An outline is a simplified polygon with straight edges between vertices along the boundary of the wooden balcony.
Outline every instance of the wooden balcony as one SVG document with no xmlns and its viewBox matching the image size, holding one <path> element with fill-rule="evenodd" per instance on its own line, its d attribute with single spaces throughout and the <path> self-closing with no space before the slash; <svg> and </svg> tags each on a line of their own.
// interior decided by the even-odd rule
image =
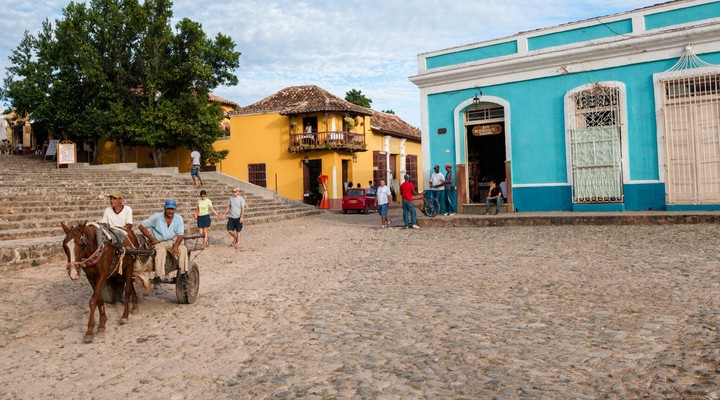
<svg viewBox="0 0 720 400">
<path fill-rule="evenodd" d="M 366 151 L 365 133 L 357 133 L 346 131 L 333 131 L 329 132 L 316 132 L 290 133 L 290 141 L 289 152 L 294 153 L 317 150 L 330 150 L 354 152 L 362 152 Z"/>
</svg>

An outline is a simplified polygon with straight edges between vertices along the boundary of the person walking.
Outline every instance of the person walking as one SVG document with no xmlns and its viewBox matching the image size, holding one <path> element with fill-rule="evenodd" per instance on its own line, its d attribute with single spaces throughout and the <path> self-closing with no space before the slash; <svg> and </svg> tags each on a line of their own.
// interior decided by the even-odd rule
<svg viewBox="0 0 720 400">
<path fill-rule="evenodd" d="M 200 176 L 200 164 L 201 154 L 196 150 L 194 150 L 190 153 L 191 175 L 194 184 L 197 189 L 198 185 L 198 181 L 200 186 L 202 186 L 203 182 Z"/>
<path fill-rule="evenodd" d="M 386 186 L 385 181 L 381 179 L 378 187 L 376 191 L 376 195 L 378 212 L 380 214 L 381 222 L 381 228 L 386 228 L 390 226 L 390 223 L 388 217 L 388 213 L 389 205 L 392 200 L 392 195 L 388 186 Z"/>
<path fill-rule="evenodd" d="M 403 218 L 405 226 L 405 229 L 418 229 L 419 227 L 417 224 L 415 208 L 413 197 L 417 193 L 413 184 L 410 180 L 410 175 L 406 174 L 404 177 L 404 182 L 400 185 L 399 189 L 402 198 Z"/>
<path fill-rule="evenodd" d="M 445 165 L 446 172 L 445 177 L 442 183 L 443 183 L 445 198 L 446 209 L 445 216 L 451 216 L 456 214 L 455 205 L 455 189 L 454 178 L 455 176 L 452 170 L 452 165 L 449 163 Z"/>
<path fill-rule="evenodd" d="M 239 187 L 232 188 L 232 195 L 230 198 L 226 209 L 219 218 L 223 218 L 228 214 L 228 220 L 226 226 L 228 233 L 233 239 L 232 247 L 239 250 L 240 242 L 240 232 L 243 230 L 244 216 L 246 205 L 245 199 L 240 194 Z"/>
<path fill-rule="evenodd" d="M 444 193 L 443 182 L 445 178 L 443 174 L 439 172 L 439 165 L 434 165 L 433 170 L 429 184 L 430 187 L 429 192 L 430 197 L 436 199 L 439 206 L 445 203 L 444 199 L 442 198 Z M 436 214 L 440 214 L 441 210 L 435 210 Z M 431 202 L 429 205 L 432 207 Z"/>
<path fill-rule="evenodd" d="M 211 222 L 210 211 L 217 217 L 220 217 L 219 213 L 214 209 L 212 202 L 207 196 L 207 190 L 200 190 L 200 198 L 198 201 L 196 209 L 196 218 L 199 234 L 204 237 L 203 246 L 205 248 L 209 246 L 209 240 L 208 233 Z"/>
</svg>

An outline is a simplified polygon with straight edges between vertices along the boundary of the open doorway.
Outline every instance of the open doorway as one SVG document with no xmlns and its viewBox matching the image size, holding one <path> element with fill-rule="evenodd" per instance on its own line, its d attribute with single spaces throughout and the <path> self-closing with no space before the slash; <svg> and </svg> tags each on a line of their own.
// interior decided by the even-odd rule
<svg viewBox="0 0 720 400">
<path fill-rule="evenodd" d="M 506 181 L 506 162 L 504 108 L 495 104 L 485 104 L 466 113 L 466 135 L 468 154 L 467 160 L 468 188 L 468 195 L 470 203 L 484 203 L 489 187 L 490 180 L 494 180 L 503 187 L 503 193 L 507 198 L 506 185 L 501 183 Z"/>
<path fill-rule="evenodd" d="M 304 202 L 311 205 L 318 206 L 321 200 L 323 195 L 318 178 L 322 173 L 322 160 L 318 159 L 314 160 L 311 159 L 303 163 L 304 191 Z"/>
</svg>

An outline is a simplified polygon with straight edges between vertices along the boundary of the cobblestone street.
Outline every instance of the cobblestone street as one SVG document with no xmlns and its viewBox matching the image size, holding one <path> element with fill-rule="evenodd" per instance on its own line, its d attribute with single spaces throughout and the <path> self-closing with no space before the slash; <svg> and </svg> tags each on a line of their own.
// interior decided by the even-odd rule
<svg viewBox="0 0 720 400">
<path fill-rule="evenodd" d="M 69 281 L 62 264 L 3 273 L 0 297 L 0 399 L 116 397 L 170 399 L 250 398 L 367 399 L 554 399 L 641 398 L 718 399 L 720 395 L 720 265 L 717 254 L 720 230 L 717 225 L 531 226 L 464 228 L 380 229 L 377 215 L 327 214 L 245 228 L 240 252 L 229 247 L 230 237 L 223 232 L 212 232 L 211 246 L 195 259 L 201 269 L 200 297 L 194 305 L 177 305 L 174 286 L 165 286 L 154 296 L 141 296 L 140 312 L 130 316 L 130 325 L 118 325 L 122 305 L 108 305 L 108 330 L 91 344 L 81 343 L 88 314 L 89 284 Z M 393 225 L 400 226 L 398 210 L 393 210 Z"/>
</svg>

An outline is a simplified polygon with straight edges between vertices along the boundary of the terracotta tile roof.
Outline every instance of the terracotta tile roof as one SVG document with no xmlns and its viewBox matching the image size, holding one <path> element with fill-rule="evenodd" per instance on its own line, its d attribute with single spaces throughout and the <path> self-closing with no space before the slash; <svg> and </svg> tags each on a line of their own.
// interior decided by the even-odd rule
<svg viewBox="0 0 720 400">
<path fill-rule="evenodd" d="M 372 115 L 373 111 L 367 108 L 356 105 L 334 95 L 315 85 L 308 85 L 304 86 L 295 86 L 285 88 L 266 98 L 248 106 L 239 108 L 232 115 L 246 115 L 257 114 L 278 113 L 282 115 L 290 115 L 303 114 L 317 112 L 345 112 L 357 115 Z"/>
<path fill-rule="evenodd" d="M 373 110 L 370 127 L 375 132 L 386 134 L 392 136 L 397 136 L 410 139 L 421 140 L 421 131 L 410 125 L 394 114 L 389 114 Z"/>
<path fill-rule="evenodd" d="M 209 97 L 209 101 L 214 102 L 221 104 L 230 106 L 234 108 L 239 108 L 238 104 L 234 102 L 220 97 L 215 95 L 212 93 L 208 93 Z"/>
</svg>

